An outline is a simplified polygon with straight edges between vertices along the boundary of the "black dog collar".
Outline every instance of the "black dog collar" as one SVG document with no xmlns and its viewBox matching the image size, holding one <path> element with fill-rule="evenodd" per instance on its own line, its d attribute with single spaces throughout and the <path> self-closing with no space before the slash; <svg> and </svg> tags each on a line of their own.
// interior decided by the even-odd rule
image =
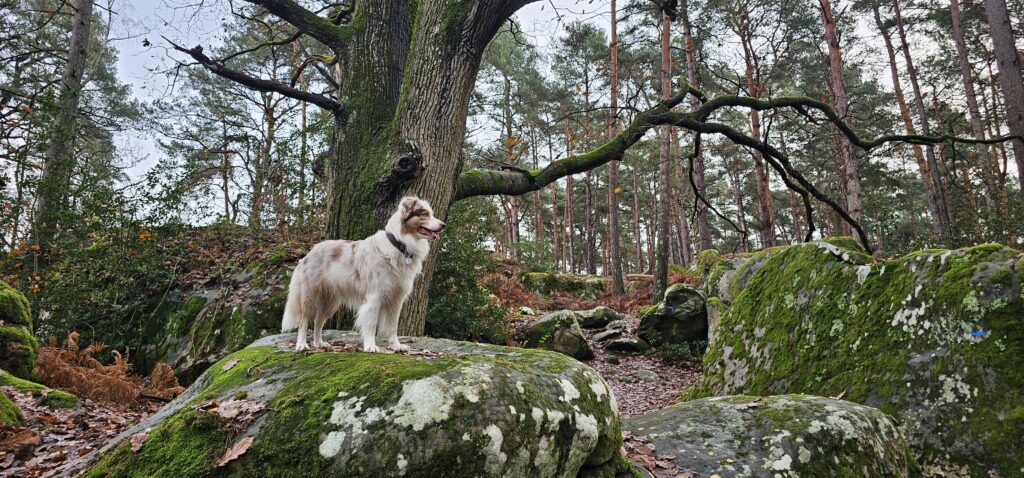
<svg viewBox="0 0 1024 478">
<path fill-rule="evenodd" d="M 414 256 L 408 249 L 406 245 L 402 242 L 389 231 L 385 231 L 387 237 L 390 243 L 399 251 L 404 255 L 406 265 L 411 264 Z"/>
</svg>

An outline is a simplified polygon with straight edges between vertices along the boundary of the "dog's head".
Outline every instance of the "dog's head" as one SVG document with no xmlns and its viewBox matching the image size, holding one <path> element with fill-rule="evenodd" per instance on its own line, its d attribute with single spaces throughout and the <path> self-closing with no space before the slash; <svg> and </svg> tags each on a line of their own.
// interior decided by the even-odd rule
<svg viewBox="0 0 1024 478">
<path fill-rule="evenodd" d="M 395 215 L 401 219 L 402 233 L 418 235 L 422 238 L 432 240 L 436 240 L 440 238 L 440 234 L 447 225 L 435 217 L 432 208 L 428 202 L 417 197 L 409 196 L 403 198 L 400 202 L 399 207 Z"/>
</svg>

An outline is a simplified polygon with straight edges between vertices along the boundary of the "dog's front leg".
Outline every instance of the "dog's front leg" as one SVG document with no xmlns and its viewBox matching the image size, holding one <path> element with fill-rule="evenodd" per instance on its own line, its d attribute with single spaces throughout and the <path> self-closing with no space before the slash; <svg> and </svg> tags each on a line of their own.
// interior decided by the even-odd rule
<svg viewBox="0 0 1024 478">
<path fill-rule="evenodd" d="M 401 304 L 388 304 L 382 307 L 381 326 L 381 331 L 387 336 L 388 344 L 388 348 L 397 352 L 408 351 L 410 347 L 400 343 L 397 333 Z"/>
<path fill-rule="evenodd" d="M 363 341 L 363 348 L 364 352 L 380 352 L 376 344 L 376 335 L 377 325 L 381 310 L 381 297 L 376 294 L 371 294 L 366 298 L 366 302 L 358 309 L 355 324 L 356 329 L 360 332 L 361 337 Z"/>
</svg>

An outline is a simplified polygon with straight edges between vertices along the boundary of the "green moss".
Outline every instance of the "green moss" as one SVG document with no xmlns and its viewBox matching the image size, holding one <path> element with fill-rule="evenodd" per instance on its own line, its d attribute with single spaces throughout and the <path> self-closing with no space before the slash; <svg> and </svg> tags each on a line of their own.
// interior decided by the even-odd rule
<svg viewBox="0 0 1024 478">
<path fill-rule="evenodd" d="M 38 353 L 38 344 L 35 338 L 22 326 L 0 326 L 0 367 L 19 377 L 32 379 L 34 366 Z"/>
<path fill-rule="evenodd" d="M 0 322 L 9 326 L 23 326 L 32 331 L 32 324 L 29 304 L 25 296 L 4 282 L 0 281 Z"/>
<path fill-rule="evenodd" d="M 0 387 L 10 386 L 23 393 L 44 394 L 43 404 L 52 408 L 72 408 L 78 405 L 78 400 L 77 396 L 67 392 L 52 389 L 40 384 L 19 378 L 3 370 L 0 370 Z"/>
<path fill-rule="evenodd" d="M 21 425 L 24 424 L 24 416 L 20 408 L 2 391 L 0 391 L 0 426 L 4 427 Z"/>
<path fill-rule="evenodd" d="M 546 297 L 561 291 L 582 300 L 593 300 L 601 296 L 607 289 L 608 283 L 603 277 L 595 276 L 564 274 L 541 272 L 526 272 L 521 277 L 521 281 L 525 289 Z"/>
<path fill-rule="evenodd" d="M 1024 424 L 1024 375 L 1016 363 L 1024 352 L 1024 301 L 1020 293 L 1021 275 L 1011 267 L 1017 252 L 998 245 L 986 245 L 953 251 L 925 251 L 871 265 L 864 254 L 841 247 L 836 252 L 814 243 L 756 253 L 734 276 L 734 288 L 739 291 L 722 316 L 717 339 L 704 357 L 705 377 L 685 394 L 688 399 L 734 393 L 757 394 L 805 393 L 834 396 L 880 408 L 905 422 L 913 449 L 923 464 L 933 466 L 946 460 L 969 465 L 973 477 L 995 468 L 1008 477 L 1024 466 L 1024 445 L 1019 440 Z M 958 444 L 977 443 L 981 451 Z"/>
</svg>

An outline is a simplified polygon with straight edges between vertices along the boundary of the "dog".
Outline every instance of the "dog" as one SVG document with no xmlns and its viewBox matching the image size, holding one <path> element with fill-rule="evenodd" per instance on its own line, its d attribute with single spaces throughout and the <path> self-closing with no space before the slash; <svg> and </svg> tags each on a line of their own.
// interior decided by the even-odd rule
<svg viewBox="0 0 1024 478">
<path fill-rule="evenodd" d="M 411 196 L 402 198 L 396 211 L 391 215 L 383 229 L 361 241 L 331 240 L 318 243 L 299 262 L 291 278 L 282 324 L 282 332 L 298 329 L 295 351 L 309 350 L 306 334 L 309 321 L 313 321 L 312 348 L 323 348 L 322 330 L 325 323 L 342 305 L 356 312 L 355 328 L 361 334 L 364 352 L 380 352 L 375 340 L 378 334 L 387 336 L 387 348 L 404 352 L 409 347 L 398 342 L 397 330 L 400 311 L 412 288 L 415 278 L 421 273 L 423 262 L 429 252 L 430 241 L 438 240 L 447 224 L 436 218 L 428 201 Z"/>
</svg>

